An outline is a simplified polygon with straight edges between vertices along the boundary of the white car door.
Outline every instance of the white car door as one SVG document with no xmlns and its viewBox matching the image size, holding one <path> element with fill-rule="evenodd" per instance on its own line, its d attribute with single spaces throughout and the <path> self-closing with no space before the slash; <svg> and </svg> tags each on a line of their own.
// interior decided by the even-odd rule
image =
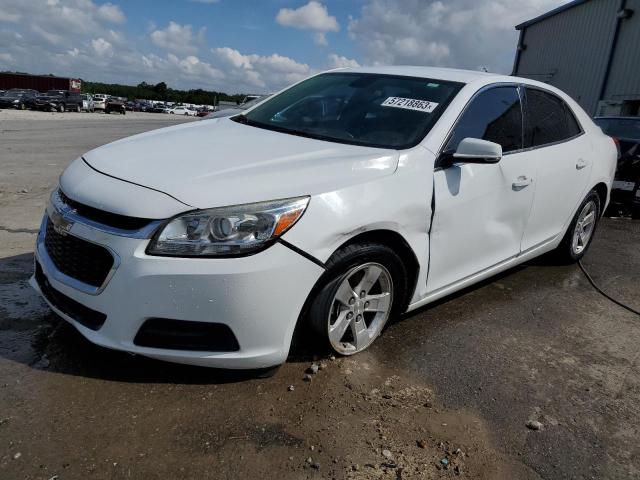
<svg viewBox="0 0 640 480">
<path fill-rule="evenodd" d="M 446 143 L 440 158 L 455 150 L 462 138 L 479 138 L 501 144 L 503 151 L 503 158 L 497 164 L 457 164 L 440 166 L 437 161 L 434 175 L 434 211 L 430 237 L 430 251 L 427 290 L 431 293 L 484 270 L 519 254 L 521 240 L 529 215 L 533 199 L 533 164 L 530 153 L 523 150 L 523 131 L 521 102 L 517 85 L 501 84 L 485 88 L 475 95 L 457 121 Z"/>
<path fill-rule="evenodd" d="M 585 195 L 591 168 L 591 148 L 589 140 L 582 130 L 570 108 L 562 99 L 547 91 L 533 87 L 526 87 L 525 92 L 525 144 L 535 156 L 536 179 L 535 192 L 531 215 L 522 240 L 523 251 L 545 243 L 563 232 L 563 228 L 570 220 L 574 211 Z"/>
</svg>

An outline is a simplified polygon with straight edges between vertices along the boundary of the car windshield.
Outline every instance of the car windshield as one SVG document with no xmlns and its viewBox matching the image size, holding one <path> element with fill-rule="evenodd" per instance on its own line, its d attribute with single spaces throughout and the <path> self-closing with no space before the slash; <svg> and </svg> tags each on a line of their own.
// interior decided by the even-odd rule
<svg viewBox="0 0 640 480">
<path fill-rule="evenodd" d="M 423 139 L 463 84 L 433 79 L 352 72 L 339 72 L 318 75 L 302 82 L 273 97 L 244 115 L 235 116 L 233 120 L 260 128 L 336 142 L 382 148 L 403 149 L 416 145 Z"/>
<path fill-rule="evenodd" d="M 600 126 L 604 133 L 608 135 L 625 139 L 640 140 L 640 118 L 636 119 L 628 118 L 599 118 L 594 121 Z"/>
<path fill-rule="evenodd" d="M 19 98 L 25 95 L 25 92 L 19 91 L 9 91 L 5 93 L 4 92 L 3 96 L 8 97 L 15 98 Z"/>
<path fill-rule="evenodd" d="M 46 96 L 59 96 L 64 95 L 64 91 L 58 90 L 51 90 L 46 93 Z"/>
</svg>

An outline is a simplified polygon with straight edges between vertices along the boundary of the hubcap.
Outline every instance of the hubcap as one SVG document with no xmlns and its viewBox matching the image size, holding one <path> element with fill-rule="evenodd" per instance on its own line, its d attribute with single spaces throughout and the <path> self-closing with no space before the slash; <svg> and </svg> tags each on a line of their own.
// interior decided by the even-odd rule
<svg viewBox="0 0 640 480">
<path fill-rule="evenodd" d="M 393 287 L 391 276 L 388 271 L 383 265 L 376 263 L 368 263 L 351 269 L 343 278 L 334 297 L 328 319 L 328 334 L 331 345 L 338 352 L 344 355 L 350 355 L 366 349 L 380 333 L 388 319 L 392 305 L 393 295 Z"/>
<path fill-rule="evenodd" d="M 572 248 L 574 254 L 578 255 L 582 253 L 588 245 L 594 230 L 596 221 L 596 215 L 597 209 L 594 201 L 589 201 L 582 209 L 579 216 L 573 233 Z"/>
</svg>

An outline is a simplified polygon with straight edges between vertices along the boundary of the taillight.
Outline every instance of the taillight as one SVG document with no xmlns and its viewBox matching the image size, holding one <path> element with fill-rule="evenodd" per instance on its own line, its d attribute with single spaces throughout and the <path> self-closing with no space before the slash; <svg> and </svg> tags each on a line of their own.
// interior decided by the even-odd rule
<svg viewBox="0 0 640 480">
<path fill-rule="evenodd" d="M 618 154 L 618 159 L 620 159 L 622 154 L 621 151 L 621 147 L 619 138 L 615 137 L 611 137 L 613 140 L 616 146 Z"/>
</svg>

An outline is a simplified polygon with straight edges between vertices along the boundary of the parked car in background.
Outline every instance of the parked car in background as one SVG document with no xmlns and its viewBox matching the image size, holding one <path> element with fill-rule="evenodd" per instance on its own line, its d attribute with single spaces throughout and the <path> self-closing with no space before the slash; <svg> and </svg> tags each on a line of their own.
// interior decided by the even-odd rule
<svg viewBox="0 0 640 480">
<path fill-rule="evenodd" d="M 90 94 L 83 94 L 81 95 L 82 99 L 82 110 L 86 111 L 87 112 L 94 112 L 94 105 L 93 96 Z"/>
<path fill-rule="evenodd" d="M 113 97 L 106 98 L 104 113 L 109 114 L 113 112 L 119 113 L 125 116 L 126 112 L 125 103 L 121 100 L 117 98 Z"/>
<path fill-rule="evenodd" d="M 204 119 L 219 118 L 229 117 L 243 112 L 244 111 L 249 109 L 265 100 L 271 96 L 271 94 L 252 98 L 234 108 L 229 108 L 222 110 L 217 111 L 204 116 Z"/>
<path fill-rule="evenodd" d="M 38 96 L 34 99 L 34 107 L 39 110 L 64 112 L 67 111 L 72 111 L 81 112 L 83 99 L 80 94 L 66 90 L 49 90 L 46 94 Z"/>
<path fill-rule="evenodd" d="M 189 108 L 185 106 L 178 106 L 171 109 L 170 108 L 168 113 L 172 114 L 190 116 L 195 116 L 197 115 L 197 111 Z"/>
<path fill-rule="evenodd" d="M 599 125 L 604 133 L 612 137 L 617 143 L 619 150 L 619 157 L 611 194 L 611 204 L 608 213 L 612 215 L 630 215 L 634 218 L 640 218 L 640 117 L 595 117 L 594 122 Z"/>
<path fill-rule="evenodd" d="M 383 67 L 340 70 L 319 74 L 297 84 L 241 115 L 155 130 L 84 153 L 66 169 L 52 195 L 39 232 L 32 283 L 53 309 L 91 341 L 103 346 L 170 361 L 224 368 L 264 368 L 285 362 L 295 329 L 345 356 L 363 351 L 378 337 L 389 320 L 550 251 L 568 263 L 578 261 L 588 249 L 609 196 L 618 154 L 614 143 L 570 97 L 554 87 L 528 79 L 469 71 L 422 67 Z"/>
<path fill-rule="evenodd" d="M 137 112 L 139 111 L 143 111 L 142 104 L 138 102 L 134 101 L 127 101 L 124 103 L 126 111 L 133 111 Z"/>
<path fill-rule="evenodd" d="M 94 110 L 98 110 L 105 111 L 106 101 L 109 97 L 108 95 L 104 94 L 94 94 L 93 96 L 94 106 Z"/>
<path fill-rule="evenodd" d="M 40 94 L 35 90 L 10 89 L 0 96 L 0 108 L 13 108 L 23 110 L 33 107 L 33 100 Z"/>
</svg>

